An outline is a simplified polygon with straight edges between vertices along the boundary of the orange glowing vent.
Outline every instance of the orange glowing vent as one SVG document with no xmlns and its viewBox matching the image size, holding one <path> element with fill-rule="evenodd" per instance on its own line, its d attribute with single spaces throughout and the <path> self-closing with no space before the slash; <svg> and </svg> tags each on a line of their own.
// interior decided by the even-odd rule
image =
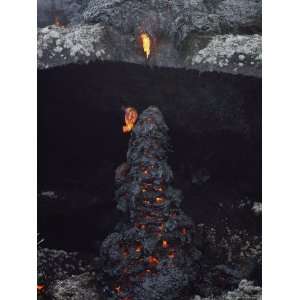
<svg viewBox="0 0 300 300">
<path fill-rule="evenodd" d="M 143 50 L 147 59 L 148 59 L 151 51 L 151 41 L 150 36 L 146 33 L 142 33 L 140 36 L 141 38 Z"/>
<path fill-rule="evenodd" d="M 159 264 L 159 260 L 155 257 L 153 256 L 149 256 L 148 259 L 148 263 L 151 265 L 155 265 Z"/>
<path fill-rule="evenodd" d="M 125 110 L 125 126 L 123 126 L 123 132 L 126 133 L 130 132 L 133 129 L 138 117 L 138 114 L 135 108 L 131 107 L 127 107 Z"/>
<path fill-rule="evenodd" d="M 41 284 L 37 284 L 37 292 L 40 293 L 44 292 L 45 288 L 45 285 Z"/>
<path fill-rule="evenodd" d="M 168 241 L 164 240 L 162 242 L 162 247 L 164 248 L 168 248 L 169 244 L 168 246 Z"/>
</svg>

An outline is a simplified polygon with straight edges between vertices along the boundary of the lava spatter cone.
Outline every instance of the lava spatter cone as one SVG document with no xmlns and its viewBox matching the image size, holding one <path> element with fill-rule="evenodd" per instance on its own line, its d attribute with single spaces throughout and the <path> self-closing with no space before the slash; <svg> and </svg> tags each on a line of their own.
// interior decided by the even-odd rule
<svg viewBox="0 0 300 300">
<path fill-rule="evenodd" d="M 108 236 L 104 241 L 100 249 L 103 275 L 101 283 L 110 299 L 153 300 L 163 299 L 168 300 L 175 299 L 186 290 L 189 284 L 193 279 L 197 271 L 197 260 L 200 255 L 192 243 L 194 228 L 192 220 L 184 214 L 180 207 L 182 196 L 180 191 L 172 187 L 173 174 L 167 162 L 167 153 L 169 148 L 168 139 L 168 128 L 159 109 L 151 106 L 141 114 L 132 132 L 127 153 L 126 175 L 116 181 L 118 187 L 116 193 L 117 208 L 125 214 L 125 220 L 116 226 L 116 231 Z"/>
</svg>

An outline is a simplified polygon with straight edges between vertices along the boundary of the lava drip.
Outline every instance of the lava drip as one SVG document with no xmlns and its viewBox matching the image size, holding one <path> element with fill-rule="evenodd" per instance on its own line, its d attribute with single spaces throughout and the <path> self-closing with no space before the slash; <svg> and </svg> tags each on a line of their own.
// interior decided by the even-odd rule
<svg viewBox="0 0 300 300">
<path fill-rule="evenodd" d="M 127 153 L 127 162 L 121 165 L 116 172 L 116 182 L 118 187 L 116 192 L 117 208 L 124 213 L 125 221 L 119 223 L 116 227 L 116 231 L 108 236 L 104 241 L 101 247 L 102 272 L 101 281 L 105 291 L 110 299 L 144 300 L 175 299 L 185 291 L 197 272 L 197 266 L 196 261 L 201 255 L 193 245 L 192 240 L 194 225 L 191 219 L 184 214 L 180 207 L 182 196 L 180 191 L 172 187 L 173 174 L 167 162 L 167 153 L 169 148 L 167 132 L 168 128 L 159 109 L 151 106 L 141 114 L 132 132 Z"/>
</svg>

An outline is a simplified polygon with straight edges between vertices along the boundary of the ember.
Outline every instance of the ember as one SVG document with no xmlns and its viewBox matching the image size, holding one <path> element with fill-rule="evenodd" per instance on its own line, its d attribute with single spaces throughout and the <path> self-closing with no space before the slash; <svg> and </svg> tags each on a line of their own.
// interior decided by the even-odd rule
<svg viewBox="0 0 300 300">
<path fill-rule="evenodd" d="M 127 107 L 125 110 L 125 126 L 123 126 L 123 132 L 126 133 L 130 132 L 133 129 L 138 117 L 138 114 L 135 108 L 131 107 Z"/>
<path fill-rule="evenodd" d="M 115 290 L 117 293 L 118 295 L 121 291 L 121 287 L 119 286 L 115 288 Z"/>
<path fill-rule="evenodd" d="M 148 59 L 151 51 L 151 41 L 150 37 L 147 33 L 143 33 L 139 36 L 141 37 L 143 50 L 145 54 L 147 59 Z"/>
<path fill-rule="evenodd" d="M 45 285 L 41 284 L 37 284 L 37 292 L 39 293 L 43 293 L 45 289 Z"/>
<path fill-rule="evenodd" d="M 140 253 L 142 251 L 142 247 L 139 243 L 136 247 L 136 250 L 134 250 L 138 253 Z"/>
<path fill-rule="evenodd" d="M 156 197 L 155 201 L 156 199 L 156 203 L 160 204 L 161 203 L 163 202 L 163 198 L 161 197 Z"/>
<path fill-rule="evenodd" d="M 164 248 L 168 248 L 168 246 L 169 246 L 167 241 L 165 240 L 163 240 L 162 243 L 162 247 Z"/>
<path fill-rule="evenodd" d="M 153 266 L 159 264 L 159 260 L 157 258 L 153 256 L 149 256 L 148 259 L 148 263 Z"/>
</svg>

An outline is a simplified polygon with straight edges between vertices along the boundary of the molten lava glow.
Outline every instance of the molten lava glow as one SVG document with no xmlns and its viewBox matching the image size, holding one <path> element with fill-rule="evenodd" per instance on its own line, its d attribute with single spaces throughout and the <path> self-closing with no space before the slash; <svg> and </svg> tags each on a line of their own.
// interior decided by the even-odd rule
<svg viewBox="0 0 300 300">
<path fill-rule="evenodd" d="M 162 197 L 156 197 L 156 199 L 155 197 L 156 203 L 160 204 L 164 201 Z"/>
<path fill-rule="evenodd" d="M 150 54 L 151 48 L 151 41 L 150 37 L 147 33 L 143 33 L 139 36 L 141 37 L 143 50 L 145 54 L 147 59 L 148 59 Z"/>
<path fill-rule="evenodd" d="M 37 291 L 40 293 L 44 291 L 45 287 L 45 285 L 39 284 L 37 284 Z"/>
<path fill-rule="evenodd" d="M 142 246 L 141 245 L 137 245 L 135 251 L 137 252 L 135 253 L 140 253 L 142 250 Z"/>
<path fill-rule="evenodd" d="M 175 257 L 175 253 L 172 251 L 171 250 L 168 254 L 168 256 L 171 260 L 172 259 Z"/>
<path fill-rule="evenodd" d="M 123 126 L 123 132 L 126 133 L 130 132 L 133 129 L 138 117 L 138 114 L 135 108 L 131 107 L 127 107 L 125 110 L 125 126 Z"/>
<path fill-rule="evenodd" d="M 153 256 L 149 256 L 148 261 L 149 264 L 151 265 L 155 265 L 159 264 L 159 260 L 155 257 Z"/>
<path fill-rule="evenodd" d="M 162 243 L 162 247 L 164 248 L 168 248 L 168 246 L 169 246 L 167 241 L 165 240 L 163 240 Z"/>
</svg>

